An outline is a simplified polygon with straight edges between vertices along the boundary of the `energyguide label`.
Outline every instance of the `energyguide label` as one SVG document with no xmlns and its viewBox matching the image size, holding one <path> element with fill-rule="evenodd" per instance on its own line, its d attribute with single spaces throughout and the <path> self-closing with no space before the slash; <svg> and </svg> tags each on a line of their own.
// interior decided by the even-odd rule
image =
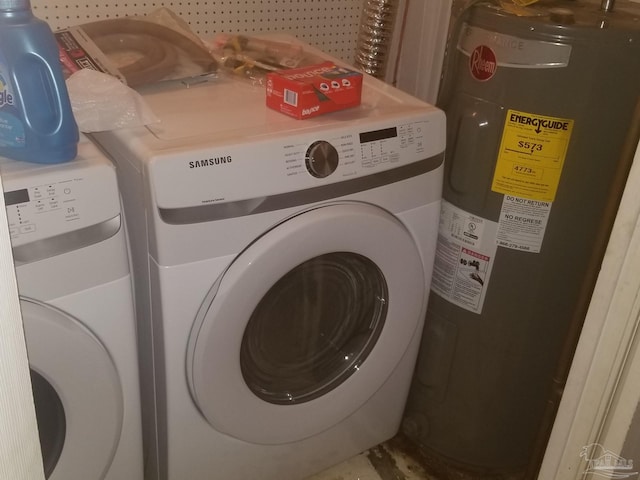
<svg viewBox="0 0 640 480">
<path fill-rule="evenodd" d="M 573 128 L 574 120 L 545 116 L 508 109 L 491 188 L 495 192 L 516 197 L 549 202 L 554 202 Z"/>
</svg>

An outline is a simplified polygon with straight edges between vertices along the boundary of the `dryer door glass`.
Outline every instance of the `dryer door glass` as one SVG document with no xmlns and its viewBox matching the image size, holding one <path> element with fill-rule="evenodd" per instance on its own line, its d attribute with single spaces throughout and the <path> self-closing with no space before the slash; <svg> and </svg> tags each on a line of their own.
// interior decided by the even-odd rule
<svg viewBox="0 0 640 480">
<path fill-rule="evenodd" d="M 37 372 L 31 369 L 31 381 L 40 442 L 42 454 L 45 477 L 49 478 L 54 469 L 57 464 L 63 449 L 66 433 L 66 419 L 64 409 L 61 401 L 57 393 L 50 383 L 41 375 Z"/>
<path fill-rule="evenodd" d="M 259 303 L 248 323 L 241 346 L 241 369 L 246 382 L 254 394 L 266 401 L 277 404 L 301 403 L 320 397 L 343 382 L 360 367 L 375 344 L 383 327 L 387 310 L 388 288 L 382 272 L 372 261 L 361 255 L 348 252 L 336 252 L 316 257 L 297 266 L 276 282 Z"/>
</svg>

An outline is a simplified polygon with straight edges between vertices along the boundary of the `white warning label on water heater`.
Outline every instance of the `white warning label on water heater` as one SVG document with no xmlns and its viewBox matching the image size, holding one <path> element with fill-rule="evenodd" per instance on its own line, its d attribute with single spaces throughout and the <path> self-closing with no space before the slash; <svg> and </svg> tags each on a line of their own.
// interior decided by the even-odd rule
<svg viewBox="0 0 640 480">
<path fill-rule="evenodd" d="M 533 253 L 540 252 L 552 206 L 552 202 L 528 199 L 505 195 L 503 201 L 498 224 L 498 229 L 496 241 L 498 246 Z"/>
<path fill-rule="evenodd" d="M 497 248 L 496 235 L 498 224 L 465 211 L 443 200 L 442 202 L 438 240 L 431 287 L 432 291 L 456 305 L 474 313 L 481 313 Z"/>
</svg>

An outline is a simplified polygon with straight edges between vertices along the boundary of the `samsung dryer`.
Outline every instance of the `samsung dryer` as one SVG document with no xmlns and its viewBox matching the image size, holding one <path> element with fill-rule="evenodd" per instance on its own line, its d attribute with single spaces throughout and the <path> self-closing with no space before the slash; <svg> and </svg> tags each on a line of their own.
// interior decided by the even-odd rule
<svg viewBox="0 0 640 480">
<path fill-rule="evenodd" d="M 266 108 L 264 88 L 222 77 L 213 82 L 188 88 L 168 84 L 141 91 L 146 101 L 161 121 L 157 125 L 99 133 L 93 137 L 117 164 L 131 236 L 142 344 L 147 374 L 143 376 L 144 406 L 156 406 L 145 421 L 152 461 L 147 467 L 151 479 L 295 480 L 303 478 L 392 437 L 398 430 L 419 344 L 430 281 L 440 208 L 445 125 L 443 112 L 367 76 L 360 107 L 300 121 Z"/>
<path fill-rule="evenodd" d="M 53 480 L 142 480 L 142 444 L 135 320 L 127 246 L 114 165 L 90 142 L 82 138 L 77 159 L 63 164 L 43 165 L 0 159 L 0 166 L 25 332 L 35 405 L 46 479 Z"/>
</svg>

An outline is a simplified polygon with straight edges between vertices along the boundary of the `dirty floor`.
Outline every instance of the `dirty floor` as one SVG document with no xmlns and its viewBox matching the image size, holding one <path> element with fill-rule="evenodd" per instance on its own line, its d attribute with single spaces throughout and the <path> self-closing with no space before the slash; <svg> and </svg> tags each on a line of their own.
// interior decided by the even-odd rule
<svg viewBox="0 0 640 480">
<path fill-rule="evenodd" d="M 436 477 L 429 476 L 417 460 L 404 448 L 404 440 L 396 438 L 388 442 L 373 448 L 334 467 L 328 469 L 305 480 L 436 480 Z"/>
<path fill-rule="evenodd" d="M 306 479 L 307 480 L 522 480 L 524 476 L 522 473 L 510 474 L 481 474 L 462 471 L 443 464 L 434 457 L 428 457 L 422 452 L 418 452 L 411 442 L 401 434 L 387 442 L 371 449 L 338 465 Z"/>
</svg>

